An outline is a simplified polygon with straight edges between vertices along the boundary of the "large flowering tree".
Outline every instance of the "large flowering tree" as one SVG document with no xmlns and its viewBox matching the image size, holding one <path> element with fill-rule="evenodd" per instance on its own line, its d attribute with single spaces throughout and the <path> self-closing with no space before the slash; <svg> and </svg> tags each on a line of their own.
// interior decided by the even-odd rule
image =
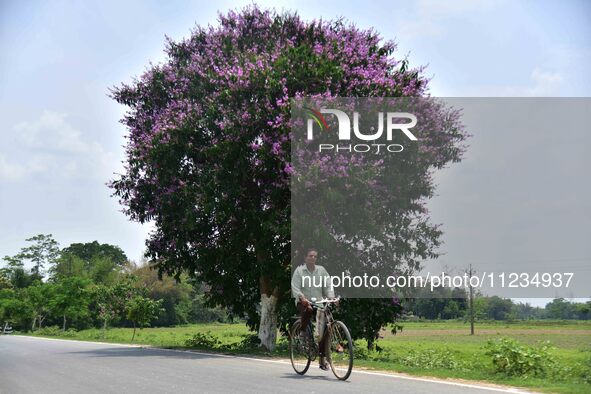
<svg viewBox="0 0 591 394">
<path fill-rule="evenodd" d="M 167 59 L 163 64 L 153 65 L 140 78 L 113 90 L 114 99 L 130 108 L 122 122 L 129 128 L 125 172 L 112 181 L 111 186 L 129 218 L 144 223 L 152 220 L 156 227 L 147 243 L 149 256 L 157 262 L 160 272 L 179 276 L 184 269 L 208 285 L 210 302 L 232 307 L 233 313 L 248 316 L 250 326 L 258 329 L 262 344 L 269 349 L 274 348 L 278 313 L 282 305 L 294 306 L 289 296 L 290 255 L 290 177 L 294 170 L 290 156 L 290 97 L 321 96 L 327 97 L 366 96 L 396 97 L 425 95 L 427 82 L 419 69 L 408 69 L 405 61 L 392 57 L 396 45 L 384 41 L 373 30 L 360 30 L 339 20 L 304 22 L 295 14 L 279 14 L 250 6 L 241 11 L 219 16 L 219 26 L 197 27 L 187 39 L 177 42 L 167 40 Z M 463 135 L 445 140 L 435 153 L 445 162 L 458 160 L 462 150 L 453 148 Z"/>
</svg>

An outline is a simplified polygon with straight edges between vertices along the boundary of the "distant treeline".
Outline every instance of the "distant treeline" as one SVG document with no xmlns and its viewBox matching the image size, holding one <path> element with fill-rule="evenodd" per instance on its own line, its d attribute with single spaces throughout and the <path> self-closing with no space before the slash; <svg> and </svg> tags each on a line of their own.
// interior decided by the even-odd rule
<svg viewBox="0 0 591 394">
<path fill-rule="evenodd" d="M 196 280 L 187 276 L 181 276 L 178 281 L 166 276 L 159 278 L 158 273 L 146 263 L 139 265 L 131 262 L 122 250 L 117 246 L 97 242 L 77 243 L 61 248 L 51 235 L 39 235 L 25 240 L 29 243 L 16 256 L 5 256 L 0 267 L 0 325 L 7 323 L 17 330 L 34 330 L 40 327 L 58 325 L 64 330 L 70 328 L 79 329 L 114 326 L 122 327 L 167 326 L 199 322 L 230 321 L 234 318 L 231 311 L 207 304 L 205 300 L 208 289 Z M 514 302 L 510 299 L 477 296 L 474 305 L 475 320 L 570 319 L 589 320 L 591 316 L 591 302 L 581 303 L 570 302 L 561 298 L 555 299 L 543 308 Z M 405 315 L 426 319 L 468 319 L 468 304 L 466 290 L 458 288 L 440 288 L 438 298 L 401 299 Z"/>
<path fill-rule="evenodd" d="M 122 326 L 168 326 L 199 322 L 226 321 L 231 318 L 226 310 L 204 304 L 204 287 L 193 279 L 184 276 L 178 281 L 166 276 L 160 279 L 157 272 L 146 263 L 142 265 L 133 264 L 118 246 L 95 242 L 73 244 L 61 249 L 51 235 L 39 235 L 26 240 L 29 244 L 14 256 L 5 256 L 0 267 L 0 324 L 9 323 L 15 330 L 33 330 L 42 326 L 58 325 L 64 329 L 70 328 L 81 329 L 93 327 Z"/>
<path fill-rule="evenodd" d="M 587 320 L 591 319 L 591 301 L 584 303 L 571 302 L 562 298 L 557 298 L 548 303 L 543 307 L 535 307 L 529 304 L 516 303 L 509 299 L 496 296 L 488 297 L 479 295 L 474 298 L 474 313 L 476 320 L 513 320 L 546 319 Z M 459 288 L 440 288 L 438 298 L 422 298 L 408 299 L 404 301 L 404 306 L 407 313 L 422 318 L 431 320 L 438 319 L 452 319 L 467 318 L 469 314 L 468 308 L 469 304 L 466 290 Z"/>
</svg>

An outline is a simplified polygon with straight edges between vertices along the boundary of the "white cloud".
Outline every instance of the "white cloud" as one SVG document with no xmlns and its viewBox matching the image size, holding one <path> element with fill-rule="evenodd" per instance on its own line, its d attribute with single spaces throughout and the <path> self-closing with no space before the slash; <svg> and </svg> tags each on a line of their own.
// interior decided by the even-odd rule
<svg viewBox="0 0 591 394">
<path fill-rule="evenodd" d="M 562 75 L 558 72 L 548 71 L 537 67 L 530 73 L 530 84 L 521 86 L 506 86 L 501 88 L 498 94 L 502 96 L 519 97 L 536 97 L 559 96 L 563 79 Z"/>
<path fill-rule="evenodd" d="M 562 75 L 557 72 L 544 71 L 536 67 L 531 74 L 531 78 L 534 83 L 534 85 L 528 89 L 526 89 L 527 96 L 547 96 L 558 95 L 560 90 L 560 86 L 563 80 Z"/>
<path fill-rule="evenodd" d="M 31 157 L 27 160 L 23 161 L 9 159 L 4 155 L 0 153 L 0 181 L 17 181 L 25 178 L 31 175 L 47 172 L 49 169 L 57 167 L 53 156 L 41 154 Z"/>
<path fill-rule="evenodd" d="M 0 180 L 8 180 L 10 181 L 19 179 L 25 176 L 28 172 L 26 167 L 17 163 L 12 163 L 7 160 L 3 155 L 0 155 Z"/>
<path fill-rule="evenodd" d="M 487 10 L 493 7 L 502 5 L 502 0 L 482 0 L 478 1 L 472 0 L 457 0 L 451 1 L 429 0 L 421 0 L 416 3 L 416 17 L 402 24 L 400 34 L 406 40 L 411 38 L 424 37 L 442 37 L 446 32 L 449 25 L 448 19 L 452 17 L 458 18 L 479 11 Z"/>
<path fill-rule="evenodd" d="M 102 152 L 102 147 L 97 142 L 86 142 L 81 139 L 81 133 L 69 124 L 66 120 L 66 114 L 50 111 L 44 111 L 39 120 L 31 122 L 23 122 L 15 126 L 15 130 L 18 134 L 20 142 L 29 148 L 52 151 L 61 153 L 82 154 L 90 154 Z"/>
<path fill-rule="evenodd" d="M 559 72 L 535 67 L 529 75 L 529 83 L 517 85 L 493 85 L 477 86 L 451 93 L 441 94 L 443 96 L 476 97 L 560 97 L 564 82 L 563 74 Z"/>
<path fill-rule="evenodd" d="M 86 141 L 83 134 L 68 122 L 66 114 L 52 111 L 44 111 L 38 120 L 21 122 L 13 127 L 14 133 L 14 140 L 10 147 L 10 151 L 0 151 L 0 180 L 11 181 L 18 181 L 37 174 L 51 175 L 52 179 L 61 178 L 81 178 L 96 177 L 106 180 L 118 165 L 113 154 L 104 150 L 100 143 L 93 141 Z"/>
</svg>

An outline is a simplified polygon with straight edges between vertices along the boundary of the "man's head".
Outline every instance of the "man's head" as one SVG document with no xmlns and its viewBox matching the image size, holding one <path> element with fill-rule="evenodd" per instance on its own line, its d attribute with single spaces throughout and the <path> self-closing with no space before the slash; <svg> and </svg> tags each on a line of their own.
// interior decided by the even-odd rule
<svg viewBox="0 0 591 394">
<path fill-rule="evenodd" d="M 314 248 L 310 248 L 306 250 L 305 259 L 305 263 L 310 266 L 315 266 L 318 256 L 318 251 Z"/>
</svg>

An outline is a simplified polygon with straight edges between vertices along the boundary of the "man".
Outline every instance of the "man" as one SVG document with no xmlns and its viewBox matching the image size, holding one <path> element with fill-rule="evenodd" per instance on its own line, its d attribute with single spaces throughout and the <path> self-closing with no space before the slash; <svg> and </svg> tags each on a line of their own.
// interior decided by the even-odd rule
<svg viewBox="0 0 591 394">
<path fill-rule="evenodd" d="M 313 313 L 313 309 L 310 300 L 315 297 L 317 301 L 323 298 L 334 298 L 334 293 L 329 275 L 325 268 L 316 264 L 318 256 L 318 252 L 315 248 L 311 248 L 306 251 L 305 258 L 305 263 L 297 267 L 294 271 L 291 284 L 292 294 L 295 299 L 297 309 L 300 315 L 302 331 L 304 333 L 307 328 Z M 324 333 L 325 320 L 324 315 L 321 311 L 317 311 L 316 336 L 319 341 Z M 324 370 L 328 370 L 328 366 L 325 361 L 326 341 L 323 339 L 319 344 L 319 367 Z"/>
</svg>

